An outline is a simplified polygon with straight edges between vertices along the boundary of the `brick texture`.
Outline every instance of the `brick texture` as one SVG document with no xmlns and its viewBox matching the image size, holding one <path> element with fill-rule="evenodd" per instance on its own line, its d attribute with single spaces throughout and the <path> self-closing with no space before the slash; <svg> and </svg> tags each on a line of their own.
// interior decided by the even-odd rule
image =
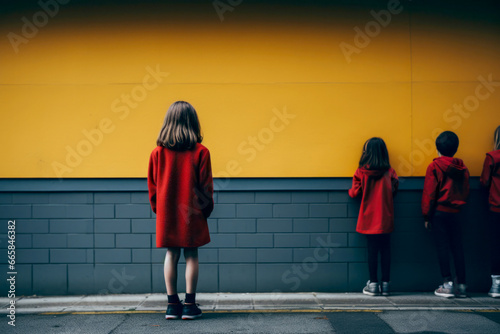
<svg viewBox="0 0 500 334">
<path fill-rule="evenodd" d="M 365 236 L 356 232 L 359 200 L 348 198 L 346 190 L 329 190 L 250 191 L 244 186 L 242 190 L 220 191 L 215 193 L 216 205 L 208 223 L 212 242 L 199 249 L 200 273 L 198 292 L 243 292 L 360 291 L 368 279 L 366 241 Z M 16 219 L 16 259 L 19 294 L 59 295 L 72 294 L 165 292 L 163 265 L 166 248 L 155 248 L 156 217 L 151 211 L 147 191 L 136 191 L 0 192 L 0 218 L 4 219 L 0 244 L 7 241 L 7 220 Z M 395 201 L 395 232 L 391 235 L 392 255 L 392 288 L 396 291 L 411 291 L 432 290 L 440 279 L 437 261 L 431 237 L 424 229 L 420 211 L 421 191 L 400 189 Z M 487 207 L 482 203 L 480 190 L 473 189 L 470 202 L 463 212 L 464 244 L 470 292 L 486 291 L 489 287 L 489 263 L 484 258 L 489 259 L 488 226 L 476 222 L 487 222 Z M 185 292 L 185 259 L 181 256 L 179 267 L 179 291 Z M 7 272 L 7 260 L 1 259 L 0 268 Z M 2 281 L 0 288 L 4 288 L 6 283 Z"/>
</svg>

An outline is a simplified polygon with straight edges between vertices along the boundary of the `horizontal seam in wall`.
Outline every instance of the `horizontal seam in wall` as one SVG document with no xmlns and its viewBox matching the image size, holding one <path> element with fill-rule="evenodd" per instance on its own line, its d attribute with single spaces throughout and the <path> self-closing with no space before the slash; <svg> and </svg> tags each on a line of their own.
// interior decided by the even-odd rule
<svg viewBox="0 0 500 334">
<path fill-rule="evenodd" d="M 143 192 L 147 191 L 147 178 L 88 178 L 66 179 L 61 180 L 57 179 L 19 178 L 0 178 L 0 193 L 33 192 Z M 317 178 L 312 177 L 308 178 L 236 178 L 220 181 L 222 179 L 214 179 L 214 187 L 216 192 L 233 191 L 347 191 L 351 186 L 352 182 L 350 177 L 343 177 Z M 424 179 L 423 177 L 401 177 L 399 190 L 422 190 Z M 479 181 L 479 177 L 471 177 L 471 189 L 475 190 L 480 188 Z"/>
</svg>

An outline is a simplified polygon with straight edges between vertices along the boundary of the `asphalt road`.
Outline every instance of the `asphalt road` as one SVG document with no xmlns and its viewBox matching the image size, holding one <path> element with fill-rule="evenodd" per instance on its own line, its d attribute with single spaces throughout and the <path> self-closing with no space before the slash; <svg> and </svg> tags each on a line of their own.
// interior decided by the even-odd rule
<svg viewBox="0 0 500 334">
<path fill-rule="evenodd" d="M 369 333 L 383 334 L 388 333 L 469 333 L 489 334 L 500 333 L 500 312 L 460 311 L 358 311 L 352 312 L 341 311 L 296 313 L 285 312 L 227 313 L 223 312 L 205 313 L 201 319 L 190 321 L 175 320 L 167 321 L 161 313 L 155 313 L 69 314 L 32 314 L 16 316 L 16 327 L 9 326 L 5 317 L 0 326 L 1 333 L 155 333 L 316 333 L 354 333 L 358 334 Z"/>
</svg>

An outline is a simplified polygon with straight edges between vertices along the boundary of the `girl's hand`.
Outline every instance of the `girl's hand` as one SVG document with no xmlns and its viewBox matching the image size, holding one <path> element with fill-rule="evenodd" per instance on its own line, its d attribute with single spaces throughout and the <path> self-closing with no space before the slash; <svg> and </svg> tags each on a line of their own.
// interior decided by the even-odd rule
<svg viewBox="0 0 500 334">
<path fill-rule="evenodd" d="M 431 230 L 431 225 L 429 221 L 425 221 L 425 227 L 427 230 Z"/>
</svg>

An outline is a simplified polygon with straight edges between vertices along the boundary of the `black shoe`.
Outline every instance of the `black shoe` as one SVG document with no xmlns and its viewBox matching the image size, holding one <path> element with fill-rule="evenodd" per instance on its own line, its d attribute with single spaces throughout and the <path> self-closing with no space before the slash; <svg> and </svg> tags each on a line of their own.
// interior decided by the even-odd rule
<svg viewBox="0 0 500 334">
<path fill-rule="evenodd" d="M 168 320 L 172 320 L 179 319 L 183 312 L 183 304 L 180 302 L 176 304 L 168 304 L 165 317 Z"/>
<path fill-rule="evenodd" d="M 185 320 L 190 320 L 195 319 L 201 317 L 202 313 L 202 311 L 198 308 L 197 304 L 184 304 L 182 311 L 182 319 Z"/>
</svg>

